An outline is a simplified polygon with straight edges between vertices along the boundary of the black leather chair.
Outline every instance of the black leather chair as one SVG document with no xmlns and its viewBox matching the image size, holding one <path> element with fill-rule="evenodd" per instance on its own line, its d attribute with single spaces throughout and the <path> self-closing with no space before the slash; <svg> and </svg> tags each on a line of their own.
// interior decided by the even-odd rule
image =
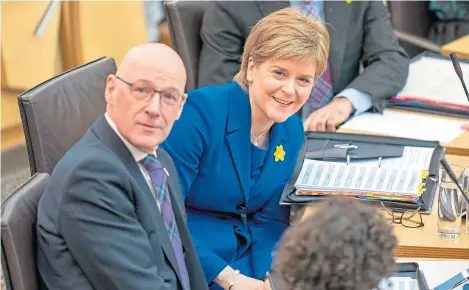
<svg viewBox="0 0 469 290">
<path fill-rule="evenodd" d="M 429 10 L 429 1 L 387 1 L 388 9 L 390 13 L 391 21 L 397 37 L 401 41 L 401 45 L 404 47 L 411 57 L 416 55 L 425 50 L 434 51 L 432 52 L 440 53 L 441 47 L 437 44 L 428 40 L 427 38 L 433 19 L 430 11 Z"/>
<path fill-rule="evenodd" d="M 460 20 L 448 21 L 439 21 L 437 17 L 429 9 L 430 1 L 400 1 L 387 1 L 388 9 L 391 15 L 391 21 L 397 37 L 401 41 L 401 45 L 404 47 L 411 57 L 416 55 L 425 50 L 441 53 L 442 46 L 463 36 L 469 33 L 469 22 Z"/>
<path fill-rule="evenodd" d="M 58 161 L 70 147 L 78 141 L 97 118 L 105 112 L 105 106 L 104 91 L 108 75 L 116 72 L 116 64 L 112 58 L 103 57 L 63 73 L 21 94 L 18 100 L 28 153 L 31 175 L 37 172 L 45 172 L 50 174 Z"/>
<path fill-rule="evenodd" d="M 197 84 L 199 60 L 199 56 L 202 44 L 200 37 L 200 32 L 205 8 L 207 1 L 190 1 L 164 0 L 164 8 L 169 27 L 170 34 L 173 48 L 179 53 L 185 65 L 187 73 L 187 77 L 186 92 L 196 88 L 197 88 Z"/>
<path fill-rule="evenodd" d="M 49 182 L 49 175 L 46 173 L 38 173 L 33 176 L 4 200 L 1 207 L 1 226 L 2 268 L 6 286 L 8 290 L 35 290 L 39 289 L 40 278 L 36 265 L 36 223 L 38 202 Z"/>
</svg>

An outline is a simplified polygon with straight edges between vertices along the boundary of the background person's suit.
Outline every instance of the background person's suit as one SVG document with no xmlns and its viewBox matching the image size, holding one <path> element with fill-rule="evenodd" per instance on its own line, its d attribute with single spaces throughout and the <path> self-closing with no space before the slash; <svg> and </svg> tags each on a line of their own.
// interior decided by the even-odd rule
<svg viewBox="0 0 469 290">
<path fill-rule="evenodd" d="M 381 100 L 387 99 L 400 91 L 407 80 L 409 61 L 406 54 L 397 41 L 388 18 L 389 13 L 381 1 L 353 1 L 349 4 L 344 1 L 324 1 L 325 19 L 330 36 L 330 61 L 334 96 L 349 87 L 371 95 L 373 107 L 381 108 Z M 203 43 L 201 50 L 198 73 L 198 86 L 221 84 L 231 81 L 238 71 L 245 41 L 252 27 L 262 18 L 282 8 L 290 7 L 290 1 L 214 1 L 209 3 L 205 11 L 200 35 Z M 360 60 L 366 69 L 359 76 Z"/>
</svg>

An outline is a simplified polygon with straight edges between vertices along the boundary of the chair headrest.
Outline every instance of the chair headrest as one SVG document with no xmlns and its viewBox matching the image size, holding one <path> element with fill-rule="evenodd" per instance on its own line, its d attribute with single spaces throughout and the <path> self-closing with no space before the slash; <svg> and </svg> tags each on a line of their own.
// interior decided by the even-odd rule
<svg viewBox="0 0 469 290">
<path fill-rule="evenodd" d="M 205 7 L 208 1 L 169 1 L 164 1 L 164 6 L 166 17 L 169 23 L 169 28 L 171 36 L 173 47 L 180 55 L 186 67 L 187 73 L 187 77 L 186 92 L 196 88 L 197 84 L 199 57 L 202 44 L 200 37 L 200 31 L 202 24 Z"/>
<path fill-rule="evenodd" d="M 44 82 L 20 95 L 18 100 L 32 174 L 39 172 L 46 172 L 50 174 L 58 161 L 70 147 L 78 141 L 97 118 L 105 112 L 105 105 L 104 92 L 108 75 L 116 73 L 116 64 L 112 58 L 104 57 L 73 69 Z"/>
<path fill-rule="evenodd" d="M 48 184 L 50 179 L 48 173 L 40 173 L 33 176 L 3 201 L 1 208 L 1 227 L 2 261 L 2 266 L 10 276 L 5 278 L 12 284 L 14 290 L 34 290 L 38 289 L 38 274 L 36 266 L 36 231 L 37 211 L 39 200 Z"/>
</svg>

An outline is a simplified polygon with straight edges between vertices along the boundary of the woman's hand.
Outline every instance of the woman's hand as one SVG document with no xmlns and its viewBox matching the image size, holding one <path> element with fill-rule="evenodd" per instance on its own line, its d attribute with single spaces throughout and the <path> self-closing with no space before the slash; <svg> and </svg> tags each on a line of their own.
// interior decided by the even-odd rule
<svg viewBox="0 0 469 290">
<path fill-rule="evenodd" d="M 229 290 L 271 290 L 271 289 L 270 285 L 262 281 L 239 274 L 235 279 L 235 283 L 234 286 Z"/>
<path fill-rule="evenodd" d="M 237 272 L 229 266 L 227 266 L 221 271 L 214 281 L 218 284 L 225 290 L 271 290 L 270 285 L 260 280 L 248 277 Z M 230 285 L 229 285 L 231 281 L 234 281 L 234 285 L 230 289 Z"/>
</svg>

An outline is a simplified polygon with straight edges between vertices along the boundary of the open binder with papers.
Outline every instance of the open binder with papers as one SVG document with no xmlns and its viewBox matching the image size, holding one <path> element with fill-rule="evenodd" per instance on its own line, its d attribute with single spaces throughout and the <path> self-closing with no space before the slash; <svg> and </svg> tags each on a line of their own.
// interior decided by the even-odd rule
<svg viewBox="0 0 469 290">
<path fill-rule="evenodd" d="M 284 189 L 280 204 L 301 204 L 321 200 L 333 195 L 341 195 L 366 200 L 372 202 L 384 202 L 386 206 L 398 210 L 410 209 L 420 207 L 422 213 L 429 213 L 432 207 L 438 179 L 439 165 L 445 150 L 440 146 L 439 142 L 390 137 L 355 134 L 316 132 L 308 132 L 305 136 L 305 143 L 300 154 L 295 171 L 291 179 Z"/>
<path fill-rule="evenodd" d="M 401 92 L 388 101 L 384 101 L 387 108 L 397 108 L 401 109 L 454 117 L 465 118 L 469 118 L 469 103 L 459 79 L 456 73 L 450 58 L 436 53 L 426 51 L 411 60 L 407 82 Z M 460 68 L 465 79 L 469 81 L 469 61 L 465 60 L 460 60 Z"/>
</svg>

